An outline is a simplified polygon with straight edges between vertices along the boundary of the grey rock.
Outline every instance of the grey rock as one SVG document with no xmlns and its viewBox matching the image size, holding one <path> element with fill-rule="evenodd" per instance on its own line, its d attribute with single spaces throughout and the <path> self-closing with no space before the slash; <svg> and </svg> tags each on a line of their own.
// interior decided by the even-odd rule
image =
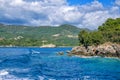
<svg viewBox="0 0 120 80">
<path fill-rule="evenodd" d="M 118 44 L 108 42 L 97 46 L 88 46 L 87 50 L 84 46 L 80 46 L 74 47 L 70 53 L 70 54 L 79 55 L 92 56 L 97 56 L 95 55 L 100 56 L 113 57 L 120 57 L 120 45 Z"/>
</svg>

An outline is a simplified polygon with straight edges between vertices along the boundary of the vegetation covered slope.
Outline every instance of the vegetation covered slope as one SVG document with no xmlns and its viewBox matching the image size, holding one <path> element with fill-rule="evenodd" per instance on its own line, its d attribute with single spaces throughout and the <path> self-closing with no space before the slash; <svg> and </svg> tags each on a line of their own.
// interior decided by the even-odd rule
<svg viewBox="0 0 120 80">
<path fill-rule="evenodd" d="M 43 43 L 44 41 L 44 44 L 54 44 L 58 46 L 73 46 L 78 45 L 78 40 L 77 36 L 79 32 L 81 29 L 78 28 L 74 26 L 70 25 L 63 25 L 56 27 L 46 26 L 34 27 L 22 26 L 8 25 L 0 24 L 0 46 L 10 46 L 8 45 L 17 46 L 41 46 Z"/>
<path fill-rule="evenodd" d="M 99 27 L 97 31 L 90 32 L 83 30 L 84 31 L 80 31 L 79 36 L 79 41 L 80 45 L 84 45 L 86 48 L 91 45 L 98 45 L 106 42 L 119 43 L 120 43 L 120 18 L 113 19 L 109 18 L 110 19 L 107 19 L 105 23 L 104 23 L 100 26 Z"/>
</svg>

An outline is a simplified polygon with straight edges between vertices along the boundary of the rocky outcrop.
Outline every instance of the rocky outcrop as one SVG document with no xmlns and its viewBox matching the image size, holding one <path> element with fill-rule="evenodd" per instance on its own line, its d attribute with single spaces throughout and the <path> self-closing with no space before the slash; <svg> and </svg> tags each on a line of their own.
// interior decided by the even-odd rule
<svg viewBox="0 0 120 80">
<path fill-rule="evenodd" d="M 109 43 L 105 43 L 101 45 L 95 46 L 88 46 L 87 50 L 84 46 L 80 46 L 74 47 L 70 53 L 67 54 L 71 55 L 69 54 L 74 55 L 78 55 L 91 56 L 96 56 L 109 57 L 119 57 L 120 59 L 120 45 L 118 44 L 107 42 Z"/>
<path fill-rule="evenodd" d="M 64 55 L 64 52 L 58 52 L 57 55 Z"/>
</svg>

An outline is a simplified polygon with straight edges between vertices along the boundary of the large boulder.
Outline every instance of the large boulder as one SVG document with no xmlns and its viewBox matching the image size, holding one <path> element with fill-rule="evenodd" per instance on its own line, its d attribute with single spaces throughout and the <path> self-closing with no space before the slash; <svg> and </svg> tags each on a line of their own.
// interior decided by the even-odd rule
<svg viewBox="0 0 120 80">
<path fill-rule="evenodd" d="M 82 46 L 76 46 L 78 47 L 74 47 L 71 52 L 73 54 L 79 55 L 79 54 L 83 55 L 81 54 L 86 54 L 87 52 L 86 48 Z"/>
<path fill-rule="evenodd" d="M 99 52 L 108 53 L 116 53 L 116 51 L 113 46 L 115 44 L 108 43 L 104 43 L 106 44 L 99 45 L 97 48 L 97 49 Z"/>
</svg>

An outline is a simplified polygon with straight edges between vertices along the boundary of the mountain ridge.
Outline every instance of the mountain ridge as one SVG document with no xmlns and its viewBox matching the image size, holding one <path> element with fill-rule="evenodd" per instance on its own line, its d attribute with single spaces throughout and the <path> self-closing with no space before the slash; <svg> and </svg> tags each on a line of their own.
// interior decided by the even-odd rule
<svg viewBox="0 0 120 80">
<path fill-rule="evenodd" d="M 0 24 L 0 45 L 3 46 L 10 46 L 8 45 L 17 46 L 41 46 L 43 45 L 43 42 L 41 41 L 46 40 L 46 43 L 44 43 L 45 44 L 54 44 L 58 46 L 74 46 L 78 45 L 78 40 L 77 36 L 80 31 L 84 29 L 82 29 L 78 28 L 78 27 L 66 24 L 55 27 L 53 26 L 43 26 L 35 27 L 29 26 L 13 25 Z"/>
</svg>

